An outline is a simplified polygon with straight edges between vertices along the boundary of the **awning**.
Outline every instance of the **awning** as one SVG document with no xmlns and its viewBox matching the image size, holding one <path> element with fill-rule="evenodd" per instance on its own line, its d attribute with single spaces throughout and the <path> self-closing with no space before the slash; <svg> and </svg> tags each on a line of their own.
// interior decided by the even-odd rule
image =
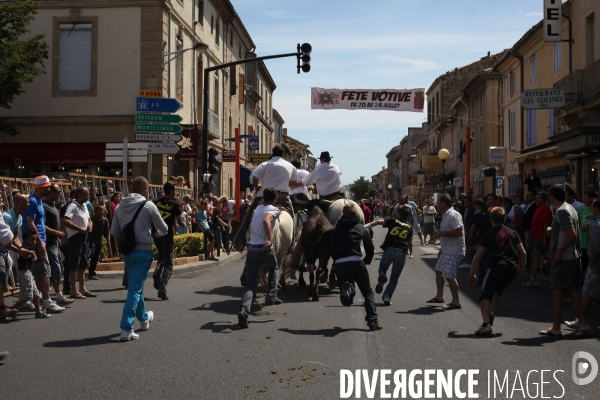
<svg viewBox="0 0 600 400">
<path fill-rule="evenodd" d="M 537 150 L 526 153 L 514 158 L 514 163 L 519 163 L 523 162 L 527 159 L 531 159 L 533 160 L 554 157 L 560 155 L 557 151 L 557 146 L 546 148 L 545 149 Z"/>
<path fill-rule="evenodd" d="M 40 143 L 38 144 L 2 144 L 0 154 L 0 167 L 6 167 L 25 166 L 30 167 L 53 166 L 95 166 L 118 165 L 121 163 L 105 162 L 105 155 L 106 143 L 97 143 L 89 144 L 85 143 L 71 144 L 62 144 Z"/>
<path fill-rule="evenodd" d="M 252 185 L 250 180 L 250 176 L 253 171 L 253 170 L 245 166 L 241 165 L 240 166 L 240 185 L 241 189 L 249 188 L 254 191 L 254 186 Z"/>
</svg>

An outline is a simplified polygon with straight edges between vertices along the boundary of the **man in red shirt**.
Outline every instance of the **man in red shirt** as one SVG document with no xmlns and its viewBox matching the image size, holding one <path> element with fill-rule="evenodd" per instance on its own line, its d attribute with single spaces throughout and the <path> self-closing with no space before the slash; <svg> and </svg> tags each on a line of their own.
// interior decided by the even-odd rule
<svg viewBox="0 0 600 400">
<path fill-rule="evenodd" d="M 364 199 L 361 199 L 359 204 L 362 211 L 363 211 L 365 223 L 371 221 L 371 215 L 372 213 L 370 208 L 366 203 Z M 370 228 L 368 229 L 370 237 L 373 239 L 373 230 Z"/>
<path fill-rule="evenodd" d="M 545 193 L 538 193 L 535 197 L 537 208 L 532 220 L 529 236 L 533 241 L 533 253 L 530 278 L 526 282 L 522 283 L 524 287 L 530 287 L 537 284 L 536 276 L 540 265 L 540 254 L 550 266 L 550 261 L 548 257 L 547 229 L 551 226 L 552 220 L 552 212 L 546 203 L 547 199 Z"/>
</svg>

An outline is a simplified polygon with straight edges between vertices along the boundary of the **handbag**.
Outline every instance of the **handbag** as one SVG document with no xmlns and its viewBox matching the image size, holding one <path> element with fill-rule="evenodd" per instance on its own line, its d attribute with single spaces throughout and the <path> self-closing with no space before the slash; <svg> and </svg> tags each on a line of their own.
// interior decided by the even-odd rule
<svg viewBox="0 0 600 400">
<path fill-rule="evenodd" d="M 135 229 L 134 225 L 137 218 L 141 210 L 145 206 L 146 200 L 142 202 L 142 203 L 137 210 L 133 218 L 123 229 L 118 241 L 118 249 L 122 254 L 126 255 L 133 251 L 136 245 Z"/>
</svg>

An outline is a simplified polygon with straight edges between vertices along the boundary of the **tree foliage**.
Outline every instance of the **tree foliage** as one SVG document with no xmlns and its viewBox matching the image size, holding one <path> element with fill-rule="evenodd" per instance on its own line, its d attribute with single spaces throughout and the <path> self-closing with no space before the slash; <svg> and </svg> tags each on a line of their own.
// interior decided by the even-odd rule
<svg viewBox="0 0 600 400">
<path fill-rule="evenodd" d="M 14 98 L 24 92 L 23 84 L 32 82 L 40 73 L 45 73 L 44 69 L 43 60 L 48 58 L 48 44 L 43 41 L 44 35 L 40 34 L 31 35 L 28 26 L 37 13 L 37 4 L 32 0 L 27 0 L 4 3 L 0 4 L 0 108 L 10 109 Z M 17 130 L 10 126 L 0 118 L 0 131 L 12 135 L 18 134 Z"/>
<path fill-rule="evenodd" d="M 360 176 L 358 180 L 354 181 L 350 186 L 350 192 L 352 193 L 353 197 L 356 201 L 369 197 L 370 188 L 370 184 L 368 180 L 366 180 L 364 176 Z"/>
</svg>

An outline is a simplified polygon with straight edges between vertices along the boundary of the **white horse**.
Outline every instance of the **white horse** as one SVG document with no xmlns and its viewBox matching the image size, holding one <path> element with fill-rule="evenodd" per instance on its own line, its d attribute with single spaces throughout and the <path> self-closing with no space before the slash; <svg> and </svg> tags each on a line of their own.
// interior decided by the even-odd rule
<svg viewBox="0 0 600 400">
<path fill-rule="evenodd" d="M 293 233 L 293 219 L 287 211 L 281 211 L 273 230 L 273 247 L 277 261 L 279 272 L 280 283 L 284 285 L 286 277 L 295 277 L 295 271 L 287 266 L 286 260 L 290 255 L 288 251 L 292 243 Z M 262 265 L 259 274 L 259 283 L 266 288 L 268 279 L 268 269 Z"/>
</svg>

